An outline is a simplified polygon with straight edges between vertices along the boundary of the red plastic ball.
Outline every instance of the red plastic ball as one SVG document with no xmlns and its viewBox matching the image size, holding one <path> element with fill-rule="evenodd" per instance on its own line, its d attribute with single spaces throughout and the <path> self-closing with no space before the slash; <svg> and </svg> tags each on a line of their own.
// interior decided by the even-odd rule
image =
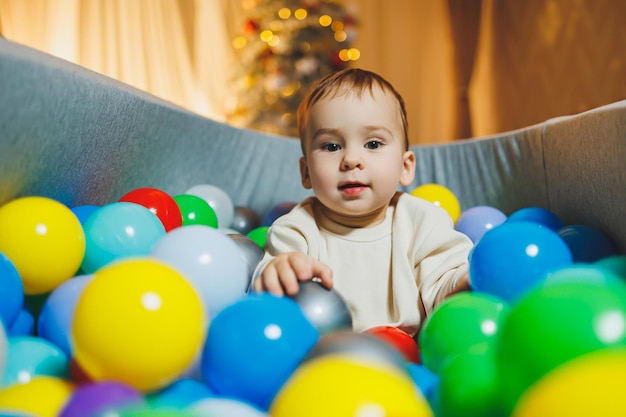
<svg viewBox="0 0 626 417">
<path fill-rule="evenodd" d="M 398 328 L 391 326 L 375 326 L 364 331 L 367 333 L 376 336 L 388 343 L 399 351 L 407 361 L 418 364 L 421 363 L 419 347 L 416 341 L 406 332 Z"/>
<path fill-rule="evenodd" d="M 154 188 L 137 188 L 127 193 L 120 198 L 118 202 L 129 202 L 138 204 L 147 208 L 155 214 L 162 223 L 167 233 L 176 228 L 181 227 L 183 222 L 181 210 L 173 197 L 161 190 Z"/>
</svg>

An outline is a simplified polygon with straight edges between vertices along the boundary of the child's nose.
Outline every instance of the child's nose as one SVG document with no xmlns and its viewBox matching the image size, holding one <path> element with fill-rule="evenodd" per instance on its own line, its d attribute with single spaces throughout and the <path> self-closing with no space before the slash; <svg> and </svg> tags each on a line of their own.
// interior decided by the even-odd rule
<svg viewBox="0 0 626 417">
<path fill-rule="evenodd" d="M 359 152 L 355 150 L 346 149 L 344 154 L 343 163 L 343 169 L 349 169 L 362 168 L 363 162 L 361 156 Z"/>
</svg>

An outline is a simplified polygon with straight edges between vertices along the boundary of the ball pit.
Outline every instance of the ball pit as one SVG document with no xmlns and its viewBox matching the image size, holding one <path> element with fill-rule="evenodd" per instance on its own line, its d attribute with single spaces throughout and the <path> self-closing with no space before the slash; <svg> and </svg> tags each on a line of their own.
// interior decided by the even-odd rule
<svg viewBox="0 0 626 417">
<path fill-rule="evenodd" d="M 178 194 L 181 225 L 168 228 L 148 206 L 123 200 L 72 211 L 87 238 L 81 267 L 42 294 L 27 294 L 19 288 L 24 279 L 9 256 L 3 256 L 2 283 L 13 303 L 3 304 L 0 313 L 5 323 L 14 324 L 31 296 L 43 305 L 35 314 L 37 326 L 21 335 L 4 332 L 0 341 L 0 366 L 4 380 L 0 390 L 0 406 L 16 415 L 62 417 L 97 414 L 96 408 L 105 406 L 121 417 L 194 417 L 236 415 L 255 417 L 350 415 L 372 412 L 417 416 L 528 416 L 549 406 L 548 397 L 575 416 L 581 413 L 564 403 L 561 386 L 575 387 L 564 376 L 597 381 L 612 372 L 608 364 L 622 359 L 601 352 L 626 346 L 626 331 L 620 333 L 619 323 L 626 323 L 626 262 L 612 250 L 592 263 L 575 263 L 565 242 L 556 230 L 537 220 L 545 211 L 533 208 L 506 220 L 497 209 L 477 208 L 460 213 L 459 222 L 465 213 L 475 213 L 475 246 L 470 257 L 470 280 L 474 291 L 451 296 L 433 310 L 414 339 L 396 327 L 381 325 L 360 333 L 352 332 L 350 312 L 339 295 L 313 281 L 302 283 L 300 292 L 294 298 L 247 293 L 254 265 L 262 258 L 268 225 L 258 226 L 242 234 L 218 231 L 215 223 L 183 221 L 184 213 L 199 212 L 200 208 L 181 209 L 185 200 L 218 214 L 207 201 L 210 193 L 227 218 L 231 207 L 217 188 L 204 185 L 189 190 L 200 194 Z M 243 206 L 236 211 L 249 219 L 241 222 L 242 231 L 262 218 Z M 534 245 L 548 257 L 540 258 L 526 249 Z M 35 405 L 25 399 L 40 395 L 43 401 Z M 97 244 L 102 256 L 93 256 L 90 247 Z M 268 217 L 287 205 L 273 206 Z M 618 408 L 625 402 L 604 400 Z M 609 398 L 596 391 L 594 399 Z M 585 251 L 585 238 L 576 242 Z"/>
</svg>

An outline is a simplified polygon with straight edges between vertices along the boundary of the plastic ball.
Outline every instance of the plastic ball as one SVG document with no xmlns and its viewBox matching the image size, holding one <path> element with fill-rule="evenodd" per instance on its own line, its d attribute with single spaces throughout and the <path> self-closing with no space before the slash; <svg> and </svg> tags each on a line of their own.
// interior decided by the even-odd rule
<svg viewBox="0 0 626 417">
<path fill-rule="evenodd" d="M 434 406 L 437 417 L 454 417 L 458 416 L 471 417 L 497 416 L 506 415 L 501 412 L 499 397 L 500 393 L 500 383 L 498 376 L 496 360 L 493 346 L 487 342 L 482 344 L 475 345 L 451 359 L 441 370 L 439 376 L 439 384 L 434 395 Z"/>
<path fill-rule="evenodd" d="M 160 391 L 147 395 L 146 398 L 149 404 L 153 408 L 162 408 L 166 407 L 182 409 L 204 399 L 216 397 L 216 395 L 206 383 L 190 378 L 180 378 Z"/>
<path fill-rule="evenodd" d="M 130 407 L 130 408 L 121 410 L 117 412 L 116 417 L 201 417 L 197 414 L 184 409 L 178 409 L 166 407 L 167 408 L 135 407 Z M 205 416 L 208 417 L 215 417 L 213 416 Z"/>
<path fill-rule="evenodd" d="M 312 281 L 299 282 L 299 292 L 291 297 L 299 306 L 307 318 L 315 327 L 321 335 L 325 334 L 329 332 L 344 329 L 352 329 L 352 317 L 349 309 L 344 299 L 336 290 L 326 288 L 318 282 Z"/>
<path fill-rule="evenodd" d="M 568 417 L 608 416 L 618 417 L 626 415 L 626 401 L 623 394 L 623 382 L 626 378 L 626 351 L 622 349 L 604 349 L 575 358 L 552 370 L 538 381 L 525 392 L 512 413 L 512 417 L 535 417 L 539 416 Z"/>
<path fill-rule="evenodd" d="M 392 368 L 365 365 L 342 356 L 324 356 L 308 362 L 300 366 L 287 381 L 272 404 L 270 411 L 271 417 L 288 417 L 349 416 L 372 415 L 430 417 L 433 413 L 427 402 L 416 389 L 409 376 Z"/>
<path fill-rule="evenodd" d="M 248 237 L 240 234 L 229 234 L 228 236 L 236 243 L 247 271 L 247 275 L 248 279 L 247 284 L 247 289 L 250 286 L 254 271 L 257 265 L 264 256 L 264 252 L 258 244 Z"/>
<path fill-rule="evenodd" d="M 585 225 L 572 225 L 565 226 L 558 230 L 559 235 L 565 242 L 571 251 L 574 262 L 594 262 L 606 257 L 618 255 L 616 247 L 612 240 L 603 232 L 596 228 Z"/>
<path fill-rule="evenodd" d="M 18 315 L 9 328 L 8 333 L 10 337 L 19 336 L 30 336 L 34 335 L 35 331 L 35 318 L 32 312 L 26 308 L 22 308 L 18 313 Z"/>
<path fill-rule="evenodd" d="M 32 336 L 9 337 L 8 354 L 6 360 L 6 364 L 2 382 L 2 386 L 6 387 L 14 384 L 27 382 L 35 377 L 44 375 L 62 378 L 66 378 L 69 374 L 69 364 L 68 357 L 57 347 L 53 344 L 43 339 Z"/>
<path fill-rule="evenodd" d="M 345 356 L 369 366 L 376 366 L 391 367 L 401 371 L 405 371 L 407 363 L 403 355 L 395 348 L 380 338 L 367 333 L 359 333 L 348 330 L 338 330 L 323 335 L 315 346 L 306 356 L 305 361 L 309 361 L 322 356 L 335 355 Z"/>
<path fill-rule="evenodd" d="M 79 220 L 69 208 L 57 201 L 46 197 L 24 197 L 8 202 L 0 208 L 0 251 L 10 258 L 20 275 L 26 294 L 42 294 L 50 291 L 74 275 L 79 268 L 85 252 L 85 235 Z"/>
<path fill-rule="evenodd" d="M 234 215 L 234 205 L 230 197 L 223 189 L 211 184 L 199 184 L 193 186 L 186 191 L 185 194 L 195 195 L 204 199 L 213 209 L 217 217 L 219 228 L 230 228 L 233 221 Z"/>
<path fill-rule="evenodd" d="M 428 400 L 431 405 L 434 402 L 436 393 L 440 382 L 439 376 L 421 364 L 412 362 L 407 364 L 406 370 L 414 383 L 422 394 Z"/>
<path fill-rule="evenodd" d="M 0 390 L 0 409 L 28 413 L 38 417 L 58 417 L 59 413 L 64 405 L 70 397 L 74 390 L 74 385 L 66 380 L 59 378 L 47 376 L 38 376 L 27 382 L 10 386 Z"/>
<path fill-rule="evenodd" d="M 231 226 L 232 229 L 241 234 L 245 235 L 254 229 L 262 225 L 262 220 L 257 213 L 253 210 L 247 207 L 235 207 L 233 220 Z"/>
<path fill-rule="evenodd" d="M 76 305 L 72 329 L 74 353 L 77 362 L 85 373 L 94 381 L 113 380 L 125 383 L 143 392 L 157 390 L 171 383 L 189 367 L 200 350 L 205 339 L 207 325 L 202 302 L 196 290 L 180 273 L 162 262 L 152 259 L 135 259 L 117 262 L 99 270 L 84 289 Z"/>
<path fill-rule="evenodd" d="M 114 261 L 130 257 L 147 256 L 160 238 L 166 234 L 165 228 L 159 219 L 147 208 L 134 203 L 124 202 L 117 202 L 103 206 L 89 217 L 84 226 L 86 241 L 86 249 L 82 263 L 82 269 L 85 273 L 89 274 Z"/>
<path fill-rule="evenodd" d="M 506 222 L 527 221 L 536 223 L 546 227 L 553 231 L 557 231 L 564 226 L 563 221 L 553 212 L 547 209 L 540 207 L 527 207 L 518 210 L 510 214 L 507 219 Z"/>
<path fill-rule="evenodd" d="M 38 336 L 54 344 L 65 353 L 68 357 L 72 357 L 71 338 L 71 327 L 76 305 L 85 287 L 93 277 L 93 275 L 78 276 L 66 281 L 55 289 L 47 298 L 37 320 L 37 332 Z"/>
<path fill-rule="evenodd" d="M 623 278 L 617 275 L 610 270 L 594 264 L 578 263 L 574 263 L 573 265 L 552 270 L 547 273 L 544 285 L 563 282 L 594 282 L 600 284 L 609 284 L 613 281 L 623 281 Z"/>
<path fill-rule="evenodd" d="M 440 184 L 423 184 L 412 190 L 410 194 L 416 197 L 418 197 L 430 202 L 437 206 L 446 210 L 455 224 L 461 213 L 461 208 L 458 199 L 450 189 Z"/>
<path fill-rule="evenodd" d="M 261 226 L 256 228 L 249 232 L 246 236 L 253 240 L 255 242 L 263 249 L 265 249 L 267 240 L 267 235 L 269 227 L 265 226 Z"/>
<path fill-rule="evenodd" d="M 232 397 L 246 401 L 266 410 L 277 392 L 305 356 L 318 341 L 319 335 L 316 329 L 306 318 L 296 303 L 287 297 L 277 297 L 267 293 L 255 293 L 235 302 L 221 311 L 212 322 L 202 355 L 202 374 L 204 379 L 212 389 L 220 395 Z"/>
<path fill-rule="evenodd" d="M 427 317 L 419 334 L 418 340 L 424 365 L 438 374 L 446 363 L 469 349 L 473 346 L 496 341 L 500 327 L 509 310 L 509 306 L 499 298 L 486 294 L 466 292 L 457 294 L 446 299 Z"/>
<path fill-rule="evenodd" d="M 133 388 L 123 383 L 115 381 L 100 381 L 80 386 L 75 389 L 67 402 L 63 407 L 58 417 L 76 417 L 95 416 L 113 409 L 144 405 L 145 402 L 141 393 Z"/>
<path fill-rule="evenodd" d="M 419 348 L 415 340 L 406 332 L 394 326 L 383 325 L 381 326 L 377 326 L 367 329 L 365 332 L 379 338 L 388 343 L 402 354 L 406 361 L 412 363 L 421 363 Z"/>
<path fill-rule="evenodd" d="M 509 302 L 514 302 L 544 280 L 547 271 L 572 264 L 572 256 L 569 249 L 557 233 L 536 223 L 523 221 L 507 222 L 487 232 L 476 244 L 472 252 L 469 270 L 469 280 L 472 290 L 493 295 Z"/>
<path fill-rule="evenodd" d="M 7 332 L 2 322 L 0 322 L 0 376 L 4 374 L 8 352 L 8 347 L 9 343 L 7 337 Z"/>
<path fill-rule="evenodd" d="M 626 284 L 620 281 L 605 283 L 582 281 L 562 282 L 543 285 L 532 291 L 512 306 L 501 327 L 496 352 L 500 385 L 500 393 L 506 412 L 510 412 L 522 393 L 546 374 L 558 366 L 579 356 L 605 348 L 620 348 L 626 346 L 626 333 L 623 328 L 626 321 Z"/>
<path fill-rule="evenodd" d="M 0 305 L 0 320 L 4 325 L 8 327 L 16 320 L 24 302 L 24 287 L 18 271 L 12 261 L 2 253 L 0 253 L 0 286 L 1 290 Z"/>
<path fill-rule="evenodd" d="M 297 204 L 296 202 L 284 202 L 271 207 L 270 209 L 263 218 L 261 226 L 271 226 L 277 219 L 285 214 L 289 213 Z"/>
<path fill-rule="evenodd" d="M 100 206 L 94 205 L 82 205 L 76 206 L 71 208 L 71 210 L 76 216 L 79 220 L 82 226 L 86 221 L 90 215 L 100 208 Z"/>
<path fill-rule="evenodd" d="M 231 398 L 210 398 L 201 400 L 193 404 L 189 409 L 192 412 L 197 413 L 201 416 L 225 416 L 248 417 L 270 417 L 267 413 L 254 405 L 247 402 Z"/>
<path fill-rule="evenodd" d="M 244 296 L 248 288 L 249 282 L 247 267 L 242 259 L 239 247 L 230 237 L 211 227 L 200 225 L 193 225 L 171 231 L 159 240 L 152 251 L 152 256 L 170 265 L 180 271 L 196 289 L 202 300 L 209 318 L 215 317 L 223 308 Z"/>
<path fill-rule="evenodd" d="M 179 206 L 172 196 L 162 190 L 154 188 L 147 187 L 145 188 L 137 188 L 123 195 L 118 201 L 138 204 L 145 207 L 155 214 L 162 224 L 167 232 L 182 226 L 182 215 Z"/>
<path fill-rule="evenodd" d="M 504 213 L 495 207 L 485 206 L 475 206 L 462 212 L 455 223 L 455 229 L 460 232 L 465 234 L 475 243 L 488 231 L 500 225 L 506 221 L 507 217 Z"/>
<path fill-rule="evenodd" d="M 218 221 L 216 213 L 213 209 L 203 198 L 189 194 L 180 194 L 173 197 L 181 212 L 183 226 L 196 225 L 202 225 L 209 226 L 214 228 L 218 228 Z"/>
<path fill-rule="evenodd" d="M 626 255 L 614 255 L 606 257 L 594 262 L 594 266 L 607 270 L 619 276 L 623 279 L 626 279 Z"/>
</svg>

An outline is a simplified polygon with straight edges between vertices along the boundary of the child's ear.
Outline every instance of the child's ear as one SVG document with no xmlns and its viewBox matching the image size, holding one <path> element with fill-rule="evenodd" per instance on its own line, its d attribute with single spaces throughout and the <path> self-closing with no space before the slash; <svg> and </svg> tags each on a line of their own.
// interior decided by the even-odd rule
<svg viewBox="0 0 626 417">
<path fill-rule="evenodd" d="M 400 178 L 400 185 L 405 186 L 411 185 L 414 179 L 415 175 L 415 154 L 411 151 L 406 151 L 403 156 L 403 163 L 402 170 Z"/>
<path fill-rule="evenodd" d="M 308 168 L 305 157 L 304 156 L 300 158 L 299 163 L 300 167 L 301 179 L 302 184 L 305 189 L 311 189 L 312 187 L 308 170 Z"/>
</svg>

